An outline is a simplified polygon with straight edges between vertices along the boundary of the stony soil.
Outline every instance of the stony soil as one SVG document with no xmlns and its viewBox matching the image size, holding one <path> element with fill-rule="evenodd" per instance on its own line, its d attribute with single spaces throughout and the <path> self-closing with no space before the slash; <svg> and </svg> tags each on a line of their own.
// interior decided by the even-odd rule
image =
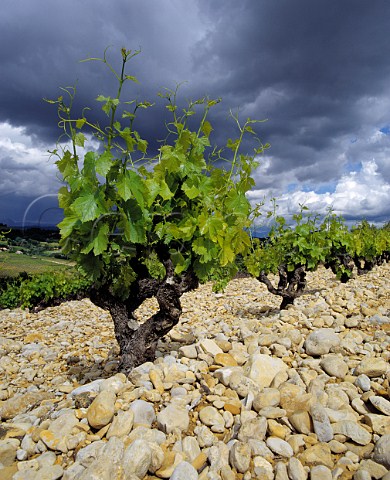
<svg viewBox="0 0 390 480">
<path fill-rule="evenodd" d="M 223 294 L 214 294 L 208 284 L 184 296 L 182 321 L 159 346 L 155 362 L 141 365 L 127 378 L 117 371 L 117 348 L 110 316 L 86 300 L 68 303 L 34 314 L 20 310 L 0 311 L 0 478 L 20 480 L 155 479 L 248 479 L 306 480 L 390 478 L 390 364 L 390 265 L 383 265 L 367 275 L 354 278 L 347 284 L 340 284 L 329 271 L 322 269 L 308 276 L 308 292 L 286 311 L 278 311 L 279 299 L 272 296 L 254 279 L 233 280 Z M 145 318 L 157 308 L 151 300 L 138 309 L 139 319 Z"/>
</svg>

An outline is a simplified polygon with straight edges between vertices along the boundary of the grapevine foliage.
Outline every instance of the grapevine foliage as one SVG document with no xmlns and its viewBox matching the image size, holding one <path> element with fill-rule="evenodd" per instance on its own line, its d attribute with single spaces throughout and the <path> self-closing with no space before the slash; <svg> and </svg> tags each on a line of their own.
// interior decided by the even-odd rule
<svg viewBox="0 0 390 480">
<path fill-rule="evenodd" d="M 60 303 L 62 299 L 80 299 L 84 297 L 90 286 L 90 284 L 87 279 L 69 270 L 65 272 L 58 272 L 54 275 L 51 273 L 45 273 L 33 275 L 29 275 L 24 272 L 14 279 L 8 279 L 0 290 L 0 308 L 27 308 L 35 310 Z"/>
<path fill-rule="evenodd" d="M 85 109 L 81 118 L 72 118 L 72 108 L 76 92 L 74 88 L 63 89 L 64 95 L 48 102 L 57 105 L 61 128 L 71 147 L 56 150 L 58 168 L 65 185 L 59 190 L 59 203 L 64 212 L 64 220 L 59 224 L 63 251 L 72 257 L 81 273 L 93 284 L 90 299 L 111 310 L 123 359 L 128 354 L 127 368 L 143 362 L 143 358 L 134 358 L 135 343 L 150 355 L 159 337 L 166 333 L 178 320 L 181 310 L 179 299 L 182 293 L 209 279 L 214 279 L 218 288 L 223 287 L 236 272 L 235 256 L 247 253 L 251 246 L 249 231 L 253 210 L 245 194 L 254 184 L 251 174 L 256 165 L 255 156 L 266 148 L 258 140 L 253 129 L 254 120 L 248 119 L 242 125 L 236 115 L 231 115 L 238 128 L 237 139 L 227 139 L 226 150 L 211 147 L 210 136 L 213 129 L 208 119 L 209 111 L 220 101 L 207 98 L 191 101 L 183 110 L 176 104 L 177 90 L 166 90 L 161 96 L 172 118 L 167 124 L 167 137 L 155 154 L 149 155 L 148 143 L 134 127 L 138 111 L 153 107 L 150 102 L 122 101 L 123 86 L 138 79 L 126 73 L 127 62 L 139 53 L 121 49 L 122 67 L 118 73 L 108 61 L 106 54 L 100 60 L 117 78 L 118 88 L 115 96 L 100 95 L 96 98 L 107 118 L 107 125 L 103 127 L 88 120 Z M 161 311 L 150 319 L 150 325 L 134 326 L 133 312 L 145 298 L 156 295 Z M 78 151 L 86 146 L 90 132 L 101 142 L 101 151 L 90 150 L 80 159 Z M 253 156 L 240 153 L 244 136 L 251 136 L 256 143 Z M 198 117 L 197 128 L 190 127 Z M 229 165 L 223 169 L 220 164 Z"/>
<path fill-rule="evenodd" d="M 385 228 L 379 229 L 370 225 L 365 221 L 349 230 L 343 219 L 330 211 L 321 222 L 318 215 L 305 212 L 308 208 L 302 207 L 301 212 L 293 216 L 294 224 L 288 225 L 283 217 L 276 215 L 274 210 L 274 225 L 267 240 L 262 243 L 254 239 L 252 251 L 245 257 L 245 264 L 249 273 L 265 284 L 270 292 L 283 298 L 281 308 L 285 308 L 304 292 L 306 285 L 306 272 L 316 270 L 320 264 L 331 269 L 342 282 L 347 282 L 352 276 L 355 263 L 359 274 L 370 269 L 376 264 L 389 259 L 390 239 L 389 231 Z M 277 285 L 273 285 L 269 274 L 280 276 Z"/>
<path fill-rule="evenodd" d="M 162 95 L 173 118 L 168 125 L 168 137 L 155 156 L 147 156 L 148 144 L 133 127 L 137 109 L 152 107 L 148 102 L 123 102 L 133 106 L 132 112 L 122 111 L 121 120 L 117 119 L 121 100 L 122 87 L 126 82 L 137 80 L 125 73 L 125 65 L 136 53 L 122 50 L 123 67 L 121 75 L 117 74 L 119 88 L 115 98 L 101 95 L 97 98 L 110 122 L 106 128 L 91 124 L 86 117 L 72 120 L 71 111 L 75 91 L 66 89 L 69 100 L 68 106 L 62 96 L 52 102 L 58 105 L 61 127 L 72 142 L 72 149 L 64 151 L 56 163 L 66 185 L 59 192 L 60 207 L 64 209 L 65 219 L 59 224 L 63 249 L 75 259 L 81 272 L 101 287 L 106 287 L 117 297 L 124 300 L 129 296 L 132 284 L 140 274 L 160 279 L 165 275 L 164 260 L 169 256 L 177 276 L 191 268 L 201 282 L 222 275 L 227 278 L 235 273 L 235 256 L 247 252 L 251 244 L 247 230 L 250 225 L 251 205 L 244 194 L 255 184 L 250 174 L 256 165 L 253 156 L 242 155 L 239 151 L 243 137 L 246 133 L 253 135 L 253 120 L 248 119 L 242 127 L 235 117 L 240 132 L 237 139 L 227 141 L 233 157 L 229 169 L 217 168 L 216 161 L 222 160 L 221 151 L 211 150 L 209 136 L 213 129 L 207 118 L 209 110 L 220 102 L 206 98 L 192 102 L 180 113 L 176 102 L 176 91 L 168 91 Z M 82 132 L 88 125 L 103 144 L 103 152 L 87 151 L 81 164 L 76 148 L 85 145 L 86 137 Z M 203 109 L 198 129 L 192 131 L 188 125 L 189 118 L 196 114 L 197 106 Z M 105 56 L 102 61 L 112 69 Z"/>
</svg>

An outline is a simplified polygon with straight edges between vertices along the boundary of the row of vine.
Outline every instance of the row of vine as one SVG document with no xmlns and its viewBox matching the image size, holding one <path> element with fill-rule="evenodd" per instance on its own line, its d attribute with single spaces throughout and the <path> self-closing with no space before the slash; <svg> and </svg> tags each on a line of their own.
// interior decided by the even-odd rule
<svg viewBox="0 0 390 480">
<path fill-rule="evenodd" d="M 126 371 L 154 357 L 157 341 L 179 322 L 181 311 L 180 296 L 211 279 L 217 289 L 223 288 L 238 271 L 237 256 L 242 257 L 248 271 L 266 285 L 271 292 L 283 297 L 282 309 L 304 290 L 306 271 L 316 269 L 321 263 L 332 268 L 343 281 L 351 275 L 350 259 L 356 260 L 361 271 L 377 261 L 377 245 L 382 254 L 389 251 L 389 231 L 384 229 L 383 239 L 366 244 L 366 230 L 375 231 L 365 223 L 349 232 L 342 220 L 330 213 L 319 226 L 317 216 L 298 214 L 294 228 L 277 215 L 268 240 L 263 245 L 250 237 L 251 227 L 261 214 L 261 205 L 252 206 L 246 194 L 255 184 L 252 177 L 261 154 L 270 145 L 261 142 L 253 129 L 258 121 L 248 118 L 243 124 L 236 114 L 231 115 L 237 130 L 237 138 L 228 138 L 225 148 L 212 147 L 210 138 L 213 128 L 208 119 L 210 110 L 221 101 L 205 98 L 189 102 L 185 108 L 178 108 L 177 90 L 166 90 L 161 96 L 171 117 L 166 123 L 167 136 L 158 149 L 150 154 L 148 143 L 134 127 L 139 109 L 151 109 L 152 103 L 133 100 L 122 102 L 124 84 L 138 80 L 126 72 L 127 62 L 140 52 L 121 49 L 121 67 L 118 72 L 108 60 L 106 52 L 102 58 L 87 59 L 102 62 L 116 78 L 118 87 L 115 96 L 98 95 L 97 99 L 107 119 L 105 127 L 87 118 L 87 109 L 73 118 L 75 88 L 63 88 L 63 95 L 49 102 L 57 106 L 62 137 L 58 149 L 52 152 L 64 184 L 59 193 L 59 203 L 64 212 L 64 220 L 59 224 L 63 252 L 71 256 L 88 287 L 82 289 L 93 302 L 111 313 L 121 353 L 121 368 Z M 155 297 L 159 306 L 159 311 L 141 325 L 133 314 L 146 298 Z M 101 144 L 100 150 L 85 148 L 92 134 Z M 279 273 L 279 283 L 275 288 L 268 277 L 270 273 Z M 253 140 L 252 154 L 243 153 L 243 145 L 247 146 Z M 86 150 L 83 159 L 79 157 L 80 147 Z"/>
</svg>

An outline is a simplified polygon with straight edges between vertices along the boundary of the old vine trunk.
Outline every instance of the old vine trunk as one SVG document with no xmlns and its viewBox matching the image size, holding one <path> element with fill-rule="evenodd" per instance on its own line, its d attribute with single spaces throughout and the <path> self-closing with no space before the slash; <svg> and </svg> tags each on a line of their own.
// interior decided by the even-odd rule
<svg viewBox="0 0 390 480">
<path fill-rule="evenodd" d="M 283 265 L 278 268 L 279 274 L 279 280 L 278 285 L 276 288 L 264 272 L 262 272 L 257 278 L 257 280 L 265 284 L 269 292 L 282 297 L 282 301 L 280 307 L 281 310 L 286 309 L 288 305 L 292 305 L 295 299 L 302 294 L 306 286 L 306 274 L 304 266 L 297 266 L 293 271 L 288 271 L 286 267 Z"/>
<path fill-rule="evenodd" d="M 186 272 L 180 276 L 168 275 L 161 281 L 149 278 L 136 281 L 132 287 L 129 298 L 125 301 L 118 300 L 105 289 L 95 289 L 90 292 L 90 299 L 94 304 L 109 311 L 114 323 L 115 335 L 120 348 L 120 370 L 128 373 L 137 366 L 145 362 L 154 360 L 158 340 L 168 333 L 179 321 L 182 311 L 180 299 L 183 293 L 195 289 L 198 285 L 198 281 L 194 273 Z M 139 323 L 134 316 L 134 311 L 142 304 L 144 300 L 155 296 L 160 309 L 143 323 Z"/>
</svg>

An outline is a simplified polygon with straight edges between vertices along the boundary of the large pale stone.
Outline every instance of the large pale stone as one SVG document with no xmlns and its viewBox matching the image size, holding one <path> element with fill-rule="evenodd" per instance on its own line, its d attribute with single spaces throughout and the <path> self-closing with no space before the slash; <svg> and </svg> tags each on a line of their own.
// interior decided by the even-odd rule
<svg viewBox="0 0 390 480">
<path fill-rule="evenodd" d="M 253 462 L 255 478 L 263 480 L 272 480 L 276 477 L 274 477 L 273 468 L 272 464 L 268 461 L 260 456 L 256 456 L 253 458 Z"/>
<path fill-rule="evenodd" d="M 280 372 L 285 371 L 289 368 L 281 359 L 262 354 L 255 354 L 250 356 L 244 367 L 244 373 L 258 385 L 262 389 L 270 386 L 275 377 Z"/>
<path fill-rule="evenodd" d="M 0 407 L 0 418 L 7 420 L 12 418 L 19 414 L 26 412 L 31 409 L 38 405 L 44 400 L 50 399 L 54 397 L 54 393 L 50 392 L 28 392 L 19 396 L 15 396 L 3 402 Z"/>
<path fill-rule="evenodd" d="M 336 355 L 330 354 L 321 360 L 320 365 L 323 369 L 328 375 L 333 376 L 337 378 L 344 379 L 348 372 L 348 366 L 343 359 Z"/>
<path fill-rule="evenodd" d="M 81 474 L 77 476 L 77 480 L 123 480 L 122 461 L 124 453 L 124 445 L 121 439 L 113 436 L 105 445 L 100 454 Z"/>
<path fill-rule="evenodd" d="M 334 434 L 331 425 L 328 415 L 324 407 L 319 403 L 313 403 L 310 408 L 310 414 L 312 418 L 314 431 L 317 435 L 319 442 L 328 442 L 333 439 Z"/>
<path fill-rule="evenodd" d="M 237 372 L 237 375 L 243 375 L 243 371 L 242 367 L 237 366 L 239 367 L 222 367 L 215 371 L 214 375 L 224 386 L 228 386 L 231 378 L 234 372 Z"/>
<path fill-rule="evenodd" d="M 223 417 L 215 407 L 211 406 L 205 406 L 199 413 L 199 418 L 203 424 L 207 426 L 222 425 L 225 423 Z"/>
<path fill-rule="evenodd" d="M 187 436 L 183 438 L 182 443 L 183 451 L 186 455 L 189 461 L 192 462 L 201 454 L 201 451 L 198 443 L 195 438 L 196 437 L 191 436 Z"/>
<path fill-rule="evenodd" d="M 267 421 L 265 417 L 260 417 L 258 416 L 250 420 L 243 422 L 238 433 L 238 439 L 243 442 L 247 443 L 251 439 L 259 440 L 263 440 L 265 437 L 267 429 Z"/>
<path fill-rule="evenodd" d="M 289 443 L 277 437 L 272 437 L 272 436 L 267 438 L 266 443 L 267 445 L 274 453 L 283 457 L 289 458 L 293 456 L 294 453 L 292 448 L 289 444 Z"/>
<path fill-rule="evenodd" d="M 145 426 L 150 427 L 156 419 L 156 415 L 152 404 L 143 400 L 135 400 L 129 405 L 129 410 L 133 411 L 134 415 L 134 426 Z"/>
<path fill-rule="evenodd" d="M 123 467 L 126 474 L 130 473 L 134 474 L 140 478 L 144 478 L 147 472 L 152 461 L 152 452 L 149 446 L 149 443 L 144 440 L 136 440 L 127 447 L 124 453 L 123 460 Z"/>
<path fill-rule="evenodd" d="M 368 460 L 362 460 L 360 464 L 361 469 L 362 469 L 369 473 L 370 477 L 376 480 L 378 479 L 382 479 L 386 474 L 389 470 L 385 466 L 370 459 L 366 459 Z"/>
<path fill-rule="evenodd" d="M 114 415 L 115 411 L 115 404 L 116 396 L 114 392 L 108 390 L 104 390 L 97 396 L 89 407 L 87 412 L 87 416 L 88 422 L 93 428 L 98 429 L 102 428 L 110 423 Z"/>
<path fill-rule="evenodd" d="M 253 407 L 256 411 L 260 411 L 262 408 L 269 407 L 276 407 L 279 405 L 281 397 L 279 389 L 274 388 L 266 388 L 263 390 L 254 397 L 253 403 Z"/>
<path fill-rule="evenodd" d="M 100 385 L 100 392 L 104 391 L 105 390 L 109 390 L 117 394 L 123 389 L 124 385 L 122 379 L 117 376 L 113 376 L 104 380 L 103 381 Z"/>
<path fill-rule="evenodd" d="M 216 472 L 220 470 L 225 465 L 229 463 L 229 448 L 224 442 L 218 441 L 215 445 L 211 446 L 208 450 L 207 455 L 210 466 L 210 470 Z"/>
<path fill-rule="evenodd" d="M 98 379 L 88 383 L 80 386 L 71 391 L 69 395 L 73 397 L 83 394 L 90 393 L 96 393 L 96 394 L 100 392 L 100 386 L 104 380 L 105 379 Z"/>
<path fill-rule="evenodd" d="M 216 342 L 210 339 L 205 339 L 200 342 L 200 346 L 204 353 L 212 355 L 213 357 L 219 353 L 223 353 L 222 349 L 216 344 Z"/>
<path fill-rule="evenodd" d="M 332 480 L 333 476 L 332 475 L 332 471 L 327 467 L 323 465 L 319 465 L 317 466 L 313 466 L 310 470 L 310 479 L 313 480 Z"/>
<path fill-rule="evenodd" d="M 231 466 L 236 469 L 240 473 L 245 473 L 249 468 L 251 457 L 251 450 L 248 444 L 242 442 L 237 441 L 233 445 L 230 450 L 229 459 Z"/>
<path fill-rule="evenodd" d="M 335 333 L 333 329 L 328 328 L 324 328 L 315 331 L 308 335 L 305 342 L 305 350 L 308 355 L 317 356 L 323 355 L 329 353 L 332 348 L 339 345 L 340 341 L 339 336 Z"/>
<path fill-rule="evenodd" d="M 97 458 L 101 457 L 103 451 L 107 443 L 103 441 L 97 441 L 92 443 L 81 449 L 77 452 L 76 459 L 77 462 L 84 467 L 90 466 Z"/>
<path fill-rule="evenodd" d="M 373 455 L 373 459 L 390 470 L 390 434 L 386 434 L 381 437 L 376 443 Z"/>
<path fill-rule="evenodd" d="M 210 447 L 216 440 L 216 438 L 207 426 L 203 425 L 195 427 L 194 432 L 197 437 L 197 440 L 201 448 L 206 447 Z"/>
<path fill-rule="evenodd" d="M 374 433 L 381 435 L 390 434 L 390 417 L 385 415 L 374 414 L 368 413 L 370 414 L 364 414 L 364 423 L 371 427 Z"/>
<path fill-rule="evenodd" d="M 299 453 L 298 458 L 304 466 L 309 466 L 324 465 L 331 469 L 334 467 L 330 448 L 327 444 L 323 443 L 319 443 L 310 447 L 309 447 L 300 454 Z"/>
<path fill-rule="evenodd" d="M 41 431 L 40 436 L 41 439 L 49 449 L 53 450 L 57 450 L 65 453 L 68 451 L 67 440 L 68 436 L 71 434 L 73 427 L 79 423 L 73 412 L 67 412 L 62 415 L 56 419 L 52 422 L 47 430 Z"/>
<path fill-rule="evenodd" d="M 189 463 L 185 461 L 183 461 L 176 466 L 170 478 L 170 480 L 197 480 L 198 478 L 198 473 L 196 469 Z"/>
<path fill-rule="evenodd" d="M 373 396 L 369 397 L 369 400 L 374 407 L 385 415 L 390 416 L 390 401 L 382 397 L 374 395 L 376 396 Z"/>
<path fill-rule="evenodd" d="M 0 440 L 0 463 L 4 466 L 8 466 L 12 465 L 16 458 L 16 454 L 19 447 L 20 443 L 17 439 L 6 439 L 4 440 Z"/>
<path fill-rule="evenodd" d="M 189 417 L 188 410 L 184 407 L 178 405 L 170 404 L 165 408 L 163 409 L 157 414 L 157 420 L 158 428 L 168 434 L 173 432 L 178 429 L 179 431 L 184 432 L 188 430 L 189 424 Z"/>
<path fill-rule="evenodd" d="M 308 476 L 308 475 L 302 464 L 296 457 L 293 457 L 289 459 L 289 461 L 287 467 L 288 474 L 288 478 L 291 480 L 306 480 Z"/>
<path fill-rule="evenodd" d="M 390 367 L 383 357 L 365 357 L 355 369 L 354 372 L 355 375 L 360 375 L 364 374 L 371 378 L 374 377 L 379 377 L 385 374 Z"/>
<path fill-rule="evenodd" d="M 332 424 L 333 432 L 336 434 L 340 434 L 344 435 L 360 445 L 366 445 L 370 443 L 372 436 L 368 431 L 355 422 L 347 420 L 345 420 Z"/>
<path fill-rule="evenodd" d="M 109 439 L 114 436 L 123 437 L 129 434 L 133 426 L 134 422 L 134 412 L 130 410 L 127 411 L 119 410 L 114 417 L 109 429 L 106 435 L 106 438 Z"/>
<path fill-rule="evenodd" d="M 134 428 L 130 433 L 127 438 L 130 443 L 137 439 L 142 439 L 149 442 L 155 443 L 159 445 L 163 444 L 166 441 L 167 437 L 165 433 L 157 429 L 153 429 L 143 426 L 139 426 Z"/>
</svg>

